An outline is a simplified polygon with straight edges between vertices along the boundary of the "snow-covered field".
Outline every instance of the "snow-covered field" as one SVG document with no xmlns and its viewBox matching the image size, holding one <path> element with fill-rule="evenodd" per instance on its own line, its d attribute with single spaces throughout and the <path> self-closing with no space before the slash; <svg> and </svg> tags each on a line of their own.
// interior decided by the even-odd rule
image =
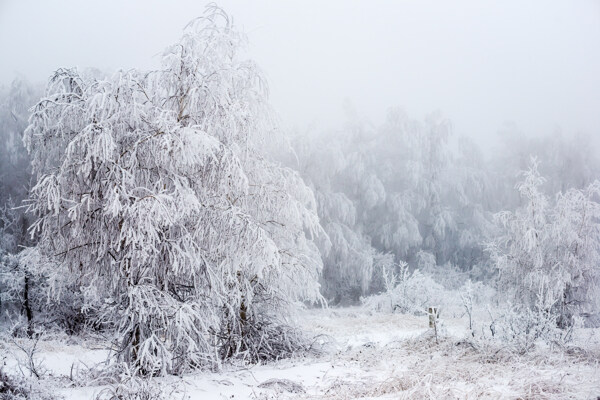
<svg viewBox="0 0 600 400">
<path fill-rule="evenodd" d="M 463 339 L 466 335 L 466 321 L 459 319 L 444 320 L 446 334 L 437 341 L 427 327 L 427 317 L 396 314 L 371 314 L 359 308 L 304 311 L 299 318 L 304 329 L 314 334 L 323 345 L 321 355 L 284 360 L 268 364 L 248 367 L 228 367 L 219 373 L 199 373 L 178 377 L 157 378 L 156 385 L 168 398 L 187 399 L 432 399 L 460 398 L 595 399 L 600 395 L 600 332 L 588 329 L 578 331 L 578 342 L 568 349 L 539 348 L 525 355 L 514 355 L 501 346 L 474 344 Z M 65 399 L 93 399 L 105 386 L 95 384 L 93 379 L 77 379 L 80 372 L 103 361 L 107 354 L 98 340 L 83 340 L 71 339 L 69 343 L 64 340 L 47 340 L 39 343 L 37 357 L 41 364 L 39 370 L 44 372 L 43 385 L 54 386 Z M 21 357 L 21 369 L 26 373 L 24 354 L 13 342 L 1 344 L 2 357 L 6 370 L 19 373 L 17 358 Z"/>
</svg>

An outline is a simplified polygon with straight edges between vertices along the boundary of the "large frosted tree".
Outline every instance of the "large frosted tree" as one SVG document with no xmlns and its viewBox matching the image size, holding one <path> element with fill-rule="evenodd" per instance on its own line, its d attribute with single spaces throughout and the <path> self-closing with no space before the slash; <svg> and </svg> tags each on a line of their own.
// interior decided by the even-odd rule
<svg viewBox="0 0 600 400">
<path fill-rule="evenodd" d="M 514 212 L 506 211 L 495 215 L 502 232 L 488 247 L 493 261 L 499 271 L 499 283 L 504 297 L 523 309 L 543 313 L 555 319 L 559 326 L 571 326 L 574 317 L 596 312 L 600 299 L 600 183 L 596 181 L 584 189 L 571 189 L 557 194 L 555 200 L 543 193 L 543 186 L 546 181 L 539 173 L 537 160 L 533 158 L 527 171 L 522 174 L 522 181 L 516 186 L 524 204 Z"/>
<path fill-rule="evenodd" d="M 299 301 L 320 301 L 318 277 L 322 266 L 318 252 L 312 240 L 319 230 L 313 195 L 296 173 L 271 161 L 262 145 L 278 132 L 269 111 L 264 79 L 257 67 L 240 55 L 245 39 L 221 10 L 212 6 L 204 16 L 189 23 L 181 40 L 164 52 L 162 69 L 149 72 L 123 71 L 106 80 L 91 79 L 66 68 L 57 71 L 48 84 L 46 96 L 36 105 L 25 139 L 31 152 L 37 184 L 33 189 L 31 210 L 39 216 L 31 231 L 39 236 L 38 255 L 53 267 L 49 273 L 54 296 L 67 284 L 81 288 L 84 309 L 96 315 L 100 323 L 116 328 L 122 339 L 118 355 L 144 373 L 180 372 L 190 367 L 217 366 L 223 358 L 238 356 L 254 361 L 284 355 L 295 347 L 285 329 L 289 307 Z"/>
</svg>

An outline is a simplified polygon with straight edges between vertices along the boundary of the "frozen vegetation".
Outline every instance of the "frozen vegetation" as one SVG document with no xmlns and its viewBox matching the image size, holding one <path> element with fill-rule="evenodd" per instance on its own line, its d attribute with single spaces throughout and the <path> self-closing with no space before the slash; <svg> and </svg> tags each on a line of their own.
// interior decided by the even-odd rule
<svg viewBox="0 0 600 400">
<path fill-rule="evenodd" d="M 398 313 L 376 312 L 363 307 L 305 311 L 298 314 L 302 329 L 316 337 L 319 354 L 299 354 L 292 358 L 260 364 L 227 364 L 219 371 L 199 371 L 178 376 L 157 377 L 150 379 L 133 378 L 126 370 L 108 372 L 104 363 L 108 355 L 104 338 L 93 336 L 68 338 L 63 335 L 47 335 L 39 344 L 34 358 L 43 374 L 41 380 L 46 390 L 52 387 L 54 393 L 68 399 L 120 398 L 133 399 L 352 399 L 537 398 L 544 399 L 595 398 L 600 384 L 600 331 L 596 329 L 576 329 L 576 340 L 562 346 L 541 343 L 527 352 L 520 352 L 500 341 L 470 336 L 467 317 L 442 316 L 443 327 L 437 342 L 428 326 L 427 317 Z M 6 339 L 3 350 L 7 356 L 5 368 L 21 379 L 20 367 L 28 378 L 27 355 L 17 345 L 29 346 L 27 339 Z M 474 320 L 487 330 L 489 321 L 482 312 L 481 319 Z M 29 378 L 29 384 L 38 385 L 36 378 Z"/>
<path fill-rule="evenodd" d="M 350 111 L 347 124 L 333 131 L 283 132 L 269 103 L 267 83 L 259 67 L 245 56 L 246 39 L 221 8 L 209 5 L 205 15 L 188 23 L 179 42 L 165 49 L 159 70 L 123 70 L 111 75 L 72 68 L 57 68 L 44 89 L 18 80 L 0 94 L 0 399 L 137 399 L 142 400 L 216 398 L 290 399 L 597 398 L 600 394 L 600 188 L 600 152 L 582 136 L 577 138 L 555 135 L 530 140 L 517 131 L 505 132 L 503 150 L 486 157 L 470 139 L 454 137 L 450 121 L 437 112 L 418 122 L 399 109 L 391 109 L 382 124 L 373 123 Z"/>
</svg>

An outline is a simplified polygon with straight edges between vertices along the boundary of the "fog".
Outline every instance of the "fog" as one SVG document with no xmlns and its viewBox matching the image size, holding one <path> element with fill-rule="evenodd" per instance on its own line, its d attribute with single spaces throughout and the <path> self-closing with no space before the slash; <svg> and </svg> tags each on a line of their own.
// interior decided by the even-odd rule
<svg viewBox="0 0 600 400">
<path fill-rule="evenodd" d="M 255 2 L 223 1 L 219 2 L 249 37 L 249 53 L 266 72 L 271 90 L 271 101 L 286 127 L 303 131 L 307 126 L 338 127 L 345 119 L 344 104 L 352 104 L 358 114 L 377 123 L 381 122 L 390 106 L 400 106 L 417 119 L 437 109 L 452 121 L 454 132 L 474 137 L 484 148 L 498 141 L 498 132 L 506 122 L 513 122 L 521 132 L 534 136 L 559 130 L 568 135 L 580 132 L 595 135 L 600 129 L 600 1 L 563 2 L 549 1 L 483 3 L 478 1 L 445 2 L 335 1 Z M 0 83 L 8 85 L 16 76 L 44 82 L 53 70 L 62 66 L 93 67 L 111 71 L 121 68 L 151 68 L 156 66 L 163 48 L 178 39 L 186 23 L 203 12 L 206 3 L 195 1 L 104 1 L 100 2 L 4 0 L 0 2 Z"/>
</svg>

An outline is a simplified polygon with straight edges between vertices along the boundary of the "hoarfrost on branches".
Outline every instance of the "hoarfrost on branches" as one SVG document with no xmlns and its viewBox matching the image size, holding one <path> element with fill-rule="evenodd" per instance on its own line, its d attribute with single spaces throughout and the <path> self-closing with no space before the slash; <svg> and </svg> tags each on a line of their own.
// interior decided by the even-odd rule
<svg viewBox="0 0 600 400">
<path fill-rule="evenodd" d="M 504 211 L 495 216 L 503 231 L 488 247 L 493 260 L 500 273 L 500 284 L 505 292 L 510 294 L 516 305 L 543 314 L 545 318 L 553 318 L 559 326 L 566 327 L 573 325 L 575 317 L 595 312 L 598 306 L 600 275 L 598 267 L 600 259 L 600 182 L 596 181 L 584 189 L 571 189 L 565 192 L 559 192 L 554 200 L 545 195 L 541 188 L 545 181 L 538 171 L 538 160 L 532 157 L 529 169 L 523 173 L 523 180 L 516 186 L 525 204 L 514 212 Z"/>
<path fill-rule="evenodd" d="M 45 97 L 35 106 L 25 138 L 37 179 L 30 208 L 38 217 L 30 232 L 39 236 L 38 251 L 57 265 L 49 279 L 55 289 L 65 275 L 72 276 L 84 299 L 83 309 L 98 315 L 98 323 L 116 328 L 122 338 L 118 356 L 146 374 L 177 372 L 200 366 L 218 367 L 223 358 L 240 356 L 253 361 L 281 356 L 294 350 L 293 340 L 280 342 L 285 335 L 287 310 L 297 301 L 320 301 L 318 278 L 321 268 L 320 256 L 312 240 L 320 230 L 313 195 L 294 171 L 278 166 L 261 150 L 261 142 L 278 133 L 267 103 L 267 93 L 261 73 L 253 63 L 242 58 L 240 52 L 245 40 L 222 10 L 211 6 L 204 17 L 193 20 L 186 28 L 181 41 L 165 50 L 162 69 L 145 73 L 136 70 L 122 71 L 105 80 L 83 76 L 73 69 L 59 69 L 49 81 Z"/>
</svg>

